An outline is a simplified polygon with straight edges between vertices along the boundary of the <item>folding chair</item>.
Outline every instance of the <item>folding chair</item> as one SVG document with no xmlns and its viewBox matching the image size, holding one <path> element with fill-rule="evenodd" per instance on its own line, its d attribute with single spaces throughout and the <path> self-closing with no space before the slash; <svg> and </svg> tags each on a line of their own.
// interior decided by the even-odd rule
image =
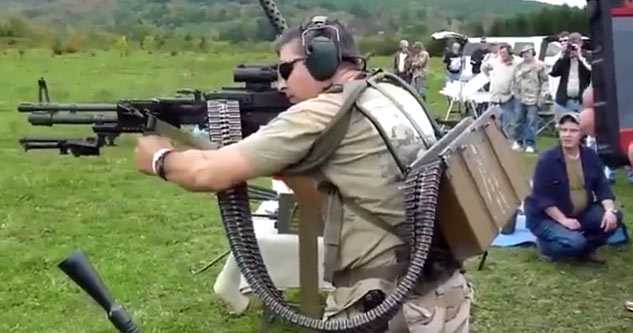
<svg viewBox="0 0 633 333">
<path fill-rule="evenodd" d="M 547 131 L 553 133 L 555 132 L 556 128 L 555 111 L 552 109 L 548 110 L 540 111 L 538 115 L 539 117 L 539 122 L 538 126 L 537 135 L 543 133 L 541 132 Z"/>
</svg>

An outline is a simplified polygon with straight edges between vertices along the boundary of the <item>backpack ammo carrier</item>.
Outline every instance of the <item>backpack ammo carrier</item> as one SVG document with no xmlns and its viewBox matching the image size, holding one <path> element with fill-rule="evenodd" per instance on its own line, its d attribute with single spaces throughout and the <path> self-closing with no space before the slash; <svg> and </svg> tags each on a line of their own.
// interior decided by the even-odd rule
<svg viewBox="0 0 633 333">
<path fill-rule="evenodd" d="M 466 118 L 437 141 L 433 143 L 410 113 L 382 87 L 380 83 L 390 83 L 403 88 L 414 96 L 418 96 L 404 81 L 392 74 L 380 72 L 360 80 L 351 81 L 339 88 L 344 97 L 344 104 L 302 161 L 283 173 L 289 175 L 305 174 L 318 169 L 335 152 L 347 131 L 352 113 L 357 111 L 363 114 L 380 134 L 401 172 L 406 221 L 394 227 L 349 200 L 342 199 L 337 188 L 328 182 L 319 185 L 328 192 L 327 212 L 325 219 L 324 242 L 325 248 L 324 279 L 350 285 L 362 278 L 381 277 L 393 280 L 399 277 L 396 288 L 372 309 L 348 319 L 319 320 L 305 316 L 289 305 L 274 286 L 263 262 L 253 228 L 248 202 L 247 187 L 245 183 L 217 195 L 223 222 L 232 252 L 238 266 L 254 292 L 273 314 L 288 322 L 313 330 L 334 332 L 369 331 L 382 327 L 398 313 L 407 296 L 419 286 L 421 281 L 432 278 L 435 264 L 445 261 L 444 265 L 449 267 L 469 258 L 483 253 L 518 207 L 528 191 L 528 184 L 506 139 L 496 124 L 495 110 L 491 109 L 476 120 Z M 405 245 L 398 253 L 398 267 L 358 270 L 352 275 L 343 276 L 333 270 L 338 251 L 344 205 L 367 221 L 399 237 Z M 377 118 L 356 102 L 366 89 L 378 91 L 394 105 L 394 112 L 400 112 L 400 119 L 406 119 L 424 150 L 420 157 L 410 161 L 403 161 Z M 210 138 L 222 147 L 241 140 L 238 101 L 213 100 L 208 102 Z M 436 136 L 442 135 L 427 113 L 427 118 Z"/>
</svg>

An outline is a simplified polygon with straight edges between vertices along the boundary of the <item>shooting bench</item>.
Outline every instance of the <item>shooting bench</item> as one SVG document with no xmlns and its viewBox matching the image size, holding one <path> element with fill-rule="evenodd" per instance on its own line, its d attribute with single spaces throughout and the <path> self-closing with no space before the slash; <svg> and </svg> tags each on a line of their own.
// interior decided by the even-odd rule
<svg viewBox="0 0 633 333">
<path fill-rule="evenodd" d="M 333 287 L 323 280 L 323 240 L 322 236 L 323 226 L 322 220 L 296 203 L 294 196 L 282 181 L 272 180 L 273 188 L 278 194 L 278 200 L 262 202 L 256 212 L 253 221 L 259 247 L 268 270 L 275 285 L 279 290 L 284 291 L 291 289 L 298 289 L 300 296 L 300 308 L 303 313 L 315 318 L 321 318 L 322 313 L 320 293 L 331 291 Z M 251 300 L 251 289 L 246 280 L 241 274 L 233 256 L 229 255 L 214 285 L 214 291 L 228 306 L 231 312 L 238 315 L 247 310 Z M 274 319 L 269 311 L 265 310 L 260 322 L 260 332 L 268 332 L 269 323 Z"/>
</svg>

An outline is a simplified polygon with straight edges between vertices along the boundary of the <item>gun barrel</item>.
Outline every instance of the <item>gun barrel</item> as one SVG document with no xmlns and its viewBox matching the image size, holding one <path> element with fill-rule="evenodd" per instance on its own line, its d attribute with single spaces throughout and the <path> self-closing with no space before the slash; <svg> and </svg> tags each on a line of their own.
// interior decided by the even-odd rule
<svg viewBox="0 0 633 333">
<path fill-rule="evenodd" d="M 29 123 L 36 126 L 51 126 L 54 124 L 93 124 L 97 123 L 101 124 L 110 123 L 117 123 L 119 118 L 115 115 L 89 114 L 52 113 L 46 112 L 37 112 L 29 114 L 28 119 Z"/>
<path fill-rule="evenodd" d="M 24 142 L 23 145 L 24 149 L 28 151 L 28 150 L 39 149 L 37 150 L 46 149 L 60 149 L 60 147 L 59 143 L 51 142 Z"/>
<path fill-rule="evenodd" d="M 71 104 L 49 103 L 20 103 L 18 106 L 18 111 L 21 112 L 54 111 L 62 111 L 85 112 L 108 112 L 117 111 L 117 104 Z"/>
</svg>

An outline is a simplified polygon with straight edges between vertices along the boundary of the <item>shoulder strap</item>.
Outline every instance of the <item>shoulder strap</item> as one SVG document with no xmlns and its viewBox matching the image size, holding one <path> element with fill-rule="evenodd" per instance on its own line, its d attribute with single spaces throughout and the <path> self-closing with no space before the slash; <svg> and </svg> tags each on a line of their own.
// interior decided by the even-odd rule
<svg viewBox="0 0 633 333">
<path fill-rule="evenodd" d="M 347 199 L 343 199 L 344 205 L 348 207 L 352 212 L 362 218 L 366 221 L 382 229 L 387 232 L 392 234 L 400 238 L 406 245 L 409 241 L 402 232 L 398 230 L 396 226 L 391 225 L 379 217 L 373 214 L 367 210 L 363 208 L 355 202 Z"/>
<path fill-rule="evenodd" d="M 398 230 L 398 227 L 392 226 L 382 219 L 363 208 L 354 201 L 342 197 L 337 187 L 329 182 L 325 181 L 319 184 L 319 190 L 324 194 L 325 212 L 325 222 L 323 239 L 324 245 L 324 259 L 323 263 L 324 271 L 323 275 L 324 281 L 334 283 L 336 279 L 339 284 L 342 282 L 337 277 L 335 270 L 337 260 L 339 256 L 339 251 L 342 227 L 344 216 L 344 207 L 348 207 L 352 212 L 360 217 L 364 220 L 400 238 L 404 245 L 396 254 L 399 262 L 404 262 L 406 259 L 410 250 L 411 240 L 406 237 L 406 230 Z M 368 270 L 358 274 L 370 276 L 387 276 L 391 273 L 402 273 L 401 271 L 393 272 L 387 272 L 394 267 L 389 267 L 386 273 L 382 270 Z"/>
<path fill-rule="evenodd" d="M 356 80 L 345 84 L 342 91 L 344 102 L 341 108 L 314 143 L 306 156 L 298 163 L 284 170 L 284 175 L 298 175 L 308 173 L 315 170 L 330 158 L 330 156 L 334 153 L 345 136 L 349 127 L 353 106 L 357 99 L 367 86 L 367 80 Z"/>
</svg>

